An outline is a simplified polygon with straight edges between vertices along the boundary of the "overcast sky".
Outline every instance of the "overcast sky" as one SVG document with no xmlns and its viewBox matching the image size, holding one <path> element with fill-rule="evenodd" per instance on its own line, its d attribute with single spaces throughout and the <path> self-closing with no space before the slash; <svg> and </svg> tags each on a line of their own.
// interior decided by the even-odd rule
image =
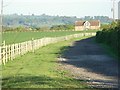
<svg viewBox="0 0 120 90">
<path fill-rule="evenodd" d="M 22 14 L 32 14 L 34 13 L 36 15 L 40 15 L 44 13 L 48 15 L 52 15 L 69 16 L 75 16 L 79 17 L 90 16 L 95 16 L 100 15 L 112 17 L 111 6 L 112 8 L 112 1 L 110 0 L 4 0 L 4 14 L 15 14 L 13 13 Z M 116 0 L 116 18 L 117 18 L 118 10 L 118 6 L 117 2 L 120 0 Z"/>
</svg>

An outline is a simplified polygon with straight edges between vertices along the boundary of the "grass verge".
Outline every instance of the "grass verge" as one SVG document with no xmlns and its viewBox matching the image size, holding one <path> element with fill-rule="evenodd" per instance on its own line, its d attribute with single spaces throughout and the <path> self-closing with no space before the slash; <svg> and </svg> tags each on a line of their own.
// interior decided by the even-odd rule
<svg viewBox="0 0 120 90">
<path fill-rule="evenodd" d="M 120 61 L 120 56 L 118 55 L 118 51 L 107 45 L 103 43 L 99 43 L 99 45 L 105 49 L 106 53 L 107 53 L 111 56 L 115 58 L 117 58 L 115 59 Z"/>
<path fill-rule="evenodd" d="M 3 70 L 2 71 L 3 78 L 1 79 L 3 80 L 2 87 L 5 88 L 88 88 L 88 86 L 83 82 L 85 81 L 76 80 L 66 75 L 70 72 L 66 71 L 58 71 L 58 69 L 59 63 L 56 62 L 58 57 L 59 57 L 61 50 L 62 47 L 69 46 L 71 42 L 78 40 L 80 40 L 83 38 L 78 38 L 76 39 L 72 39 L 68 41 L 65 41 L 54 44 L 51 44 L 41 48 L 35 51 L 35 53 L 30 53 L 32 52 L 27 53 L 27 54 L 17 58 L 13 61 L 8 62 L 5 66 L 2 67 Z M 85 36 L 84 38 L 86 38 Z"/>
</svg>

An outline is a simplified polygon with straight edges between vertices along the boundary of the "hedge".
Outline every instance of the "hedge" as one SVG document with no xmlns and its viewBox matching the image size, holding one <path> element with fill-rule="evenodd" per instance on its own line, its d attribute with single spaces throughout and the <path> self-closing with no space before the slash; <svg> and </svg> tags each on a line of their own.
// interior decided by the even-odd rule
<svg viewBox="0 0 120 90">
<path fill-rule="evenodd" d="M 118 56 L 120 56 L 120 21 L 119 21 L 116 23 L 117 24 L 113 26 L 113 24 L 111 24 L 110 28 L 106 29 L 101 30 L 103 31 L 98 31 L 96 35 L 96 41 L 100 43 L 103 43 L 109 46 L 118 52 Z"/>
</svg>

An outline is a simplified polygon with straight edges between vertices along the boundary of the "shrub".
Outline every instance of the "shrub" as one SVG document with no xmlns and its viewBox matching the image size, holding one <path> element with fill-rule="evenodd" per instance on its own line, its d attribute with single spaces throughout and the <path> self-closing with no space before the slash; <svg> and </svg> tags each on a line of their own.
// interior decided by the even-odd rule
<svg viewBox="0 0 120 90">
<path fill-rule="evenodd" d="M 98 31 L 96 35 L 96 41 L 100 43 L 103 43 L 111 47 L 115 50 L 118 51 L 118 55 L 120 56 L 120 21 L 119 21 L 115 23 L 112 23 L 108 29 L 104 28 L 102 31 Z"/>
</svg>

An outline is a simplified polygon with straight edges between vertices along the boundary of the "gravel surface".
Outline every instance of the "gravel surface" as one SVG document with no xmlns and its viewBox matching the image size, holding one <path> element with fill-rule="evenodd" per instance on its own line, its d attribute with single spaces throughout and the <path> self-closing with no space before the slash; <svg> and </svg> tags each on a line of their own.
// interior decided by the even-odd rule
<svg viewBox="0 0 120 90">
<path fill-rule="evenodd" d="M 80 80 L 84 80 L 90 87 L 101 88 L 118 88 L 118 63 L 116 59 L 108 55 L 102 47 L 98 44 L 94 42 L 94 38 L 88 38 L 90 39 L 86 39 L 79 41 L 78 41 L 71 43 L 71 45 L 63 54 L 59 59 L 60 64 L 60 68 L 66 70 L 70 71 L 71 75 L 75 78 Z"/>
</svg>

